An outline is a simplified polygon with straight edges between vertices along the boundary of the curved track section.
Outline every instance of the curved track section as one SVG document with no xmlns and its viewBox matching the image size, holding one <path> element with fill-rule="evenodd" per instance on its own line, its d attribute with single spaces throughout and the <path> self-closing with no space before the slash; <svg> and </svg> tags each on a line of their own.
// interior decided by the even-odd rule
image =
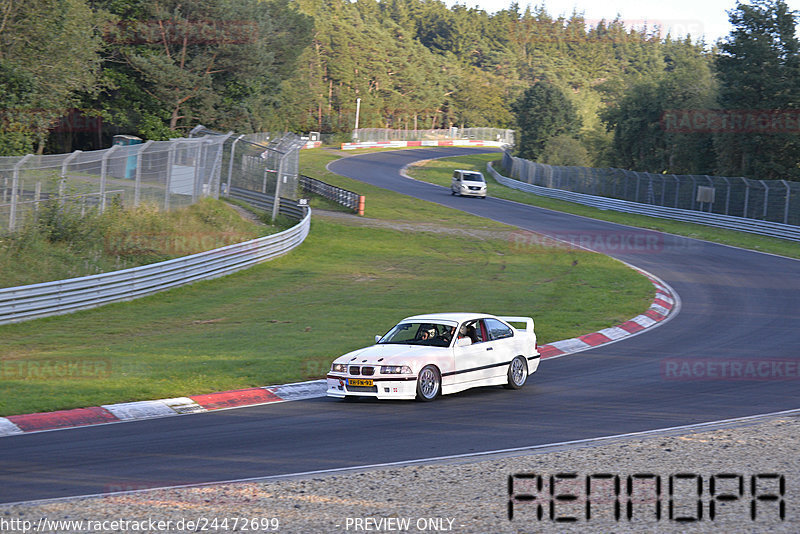
<svg viewBox="0 0 800 534">
<path fill-rule="evenodd" d="M 511 392 L 498 388 L 483 388 L 444 398 L 435 403 L 393 402 L 340 403 L 325 398 L 179 417 L 14 436 L 0 440 L 0 502 L 8 502 L 295 473 L 525 447 L 663 428 L 797 408 L 800 404 L 800 382 L 775 375 L 794 366 L 797 377 L 800 288 L 800 262 L 784 258 L 559 213 L 492 198 L 485 200 L 451 197 L 447 189 L 401 177 L 401 169 L 412 161 L 470 153 L 476 150 L 454 148 L 390 152 L 351 157 L 332 163 L 331 170 L 369 183 L 518 226 L 523 229 L 570 239 L 591 247 L 623 240 L 651 240 L 644 250 L 619 249 L 611 255 L 645 269 L 668 282 L 682 298 L 682 313 L 650 333 L 545 363 L 523 390 Z M 720 379 L 696 374 L 726 364 L 768 365 L 770 375 L 747 379 Z M 692 375 L 670 374 L 669 364 L 685 362 Z"/>
</svg>

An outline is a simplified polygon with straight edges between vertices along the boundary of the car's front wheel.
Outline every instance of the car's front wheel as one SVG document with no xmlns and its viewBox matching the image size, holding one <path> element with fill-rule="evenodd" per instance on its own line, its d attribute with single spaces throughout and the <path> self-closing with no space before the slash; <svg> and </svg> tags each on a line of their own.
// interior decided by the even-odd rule
<svg viewBox="0 0 800 534">
<path fill-rule="evenodd" d="M 441 379 L 437 368 L 431 364 L 423 368 L 418 375 L 417 384 L 417 391 L 416 396 L 418 400 L 426 402 L 434 400 L 440 392 L 441 386 Z"/>
<path fill-rule="evenodd" d="M 504 386 L 508 389 L 519 389 L 523 387 L 527 379 L 528 371 L 527 362 L 523 356 L 518 356 L 513 359 L 508 368 L 508 383 Z"/>
</svg>

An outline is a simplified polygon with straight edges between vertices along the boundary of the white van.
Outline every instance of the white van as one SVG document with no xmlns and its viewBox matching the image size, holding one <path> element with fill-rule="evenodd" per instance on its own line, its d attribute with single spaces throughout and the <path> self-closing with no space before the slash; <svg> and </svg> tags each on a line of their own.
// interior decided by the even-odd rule
<svg viewBox="0 0 800 534">
<path fill-rule="evenodd" d="M 455 170 L 452 177 L 451 190 L 451 195 L 474 196 L 484 198 L 486 197 L 486 182 L 481 172 L 477 171 L 459 170 Z"/>
</svg>

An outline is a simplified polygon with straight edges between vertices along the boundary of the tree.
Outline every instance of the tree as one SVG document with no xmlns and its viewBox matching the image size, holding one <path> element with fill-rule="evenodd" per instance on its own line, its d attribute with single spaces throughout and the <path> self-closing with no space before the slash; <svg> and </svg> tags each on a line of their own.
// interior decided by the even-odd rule
<svg viewBox="0 0 800 534">
<path fill-rule="evenodd" d="M 616 104 L 606 109 L 603 117 L 609 129 L 613 131 L 612 164 L 621 167 L 651 172 L 692 173 L 708 174 L 713 170 L 714 158 L 711 136 L 708 132 L 677 131 L 664 121 L 665 114 L 677 114 L 709 109 L 715 106 L 716 84 L 713 75 L 711 61 L 699 45 L 694 45 L 687 41 L 667 41 L 663 46 L 666 70 L 635 83 Z"/>
<path fill-rule="evenodd" d="M 716 64 L 720 81 L 720 103 L 724 109 L 756 114 L 789 111 L 796 114 L 800 105 L 800 44 L 796 36 L 796 14 L 789 10 L 784 0 L 752 0 L 750 4 L 740 3 L 728 15 L 735 30 L 719 45 L 720 51 Z M 742 131 L 718 134 L 715 139 L 719 173 L 729 175 L 741 175 L 764 179 L 800 179 L 800 144 L 796 131 L 786 132 L 744 127 Z"/>
<path fill-rule="evenodd" d="M 521 98 L 514 103 L 512 109 L 517 121 L 519 142 L 518 153 L 520 157 L 536 161 L 542 154 L 548 141 L 553 138 L 562 134 L 575 134 L 580 127 L 580 123 L 574 107 L 562 90 L 550 83 L 541 81 L 526 90 Z"/>
<path fill-rule="evenodd" d="M 93 12 L 83 0 L 1 0 L 0 5 L 0 110 L 0 154 L 31 151 L 34 147 L 42 154 L 49 129 L 79 101 L 79 92 L 92 92 L 96 87 L 101 44 L 100 29 L 104 13 Z"/>
<path fill-rule="evenodd" d="M 226 129 L 258 129 L 264 107 L 269 108 L 283 79 L 289 75 L 310 31 L 310 21 L 289 7 L 287 0 L 164 0 L 140 6 L 135 18 L 121 20 L 106 36 L 114 44 L 107 66 L 114 70 L 114 90 L 121 89 L 134 99 L 127 107 L 136 107 L 148 114 L 141 118 L 153 117 L 165 122 L 169 130 L 188 129 L 198 122 Z M 130 2 L 110 2 L 122 10 L 131 11 Z M 143 119 L 138 126 L 151 128 L 157 134 L 158 128 Z M 125 115 L 125 110 L 115 109 L 116 116 Z"/>
</svg>

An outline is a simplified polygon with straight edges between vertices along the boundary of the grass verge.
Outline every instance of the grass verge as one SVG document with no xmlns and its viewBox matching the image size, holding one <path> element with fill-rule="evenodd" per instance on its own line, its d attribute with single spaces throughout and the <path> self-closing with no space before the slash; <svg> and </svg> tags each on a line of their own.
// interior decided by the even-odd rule
<svg viewBox="0 0 800 534">
<path fill-rule="evenodd" d="M 460 168 L 483 171 L 489 187 L 489 195 L 530 205 L 636 227 L 645 228 L 723 244 L 800 259 L 800 245 L 791 241 L 705 226 L 633 214 L 622 213 L 604 210 L 569 202 L 552 199 L 505 187 L 493 179 L 486 170 L 486 163 L 494 162 L 495 168 L 502 173 L 502 169 L 497 154 L 482 154 L 425 161 L 409 169 L 409 175 L 417 179 L 444 186 L 449 188 L 451 182 L 452 170 Z"/>
<path fill-rule="evenodd" d="M 208 198 L 190 206 L 165 213 L 154 206 L 145 204 L 136 208 L 124 209 L 113 205 L 103 213 L 93 212 L 82 214 L 56 202 L 45 204 L 38 218 L 28 223 L 20 232 L 0 237 L 0 287 L 9 287 L 83 276 L 123 269 L 166 260 L 232 244 L 279 231 L 281 226 L 256 225 L 242 218 L 234 209 L 223 202 Z"/>
<path fill-rule="evenodd" d="M 142 299 L 69 315 L 0 327 L 0 379 L 4 393 L 0 400 L 0 415 L 7 415 L 196 394 L 323 377 L 334 357 L 370 343 L 373 336 L 384 332 L 402 317 L 423 312 L 469 310 L 534 316 L 540 343 L 578 335 L 621 322 L 646 310 L 655 291 L 647 280 L 620 263 L 600 255 L 574 250 L 520 248 L 513 243 L 513 228 L 326 174 L 323 166 L 330 155 L 320 152 L 304 167 L 304 173 L 368 195 L 369 219 L 314 216 L 308 241 L 289 255 L 224 278 L 200 283 Z M 361 226 L 369 221 L 403 229 Z"/>
</svg>

